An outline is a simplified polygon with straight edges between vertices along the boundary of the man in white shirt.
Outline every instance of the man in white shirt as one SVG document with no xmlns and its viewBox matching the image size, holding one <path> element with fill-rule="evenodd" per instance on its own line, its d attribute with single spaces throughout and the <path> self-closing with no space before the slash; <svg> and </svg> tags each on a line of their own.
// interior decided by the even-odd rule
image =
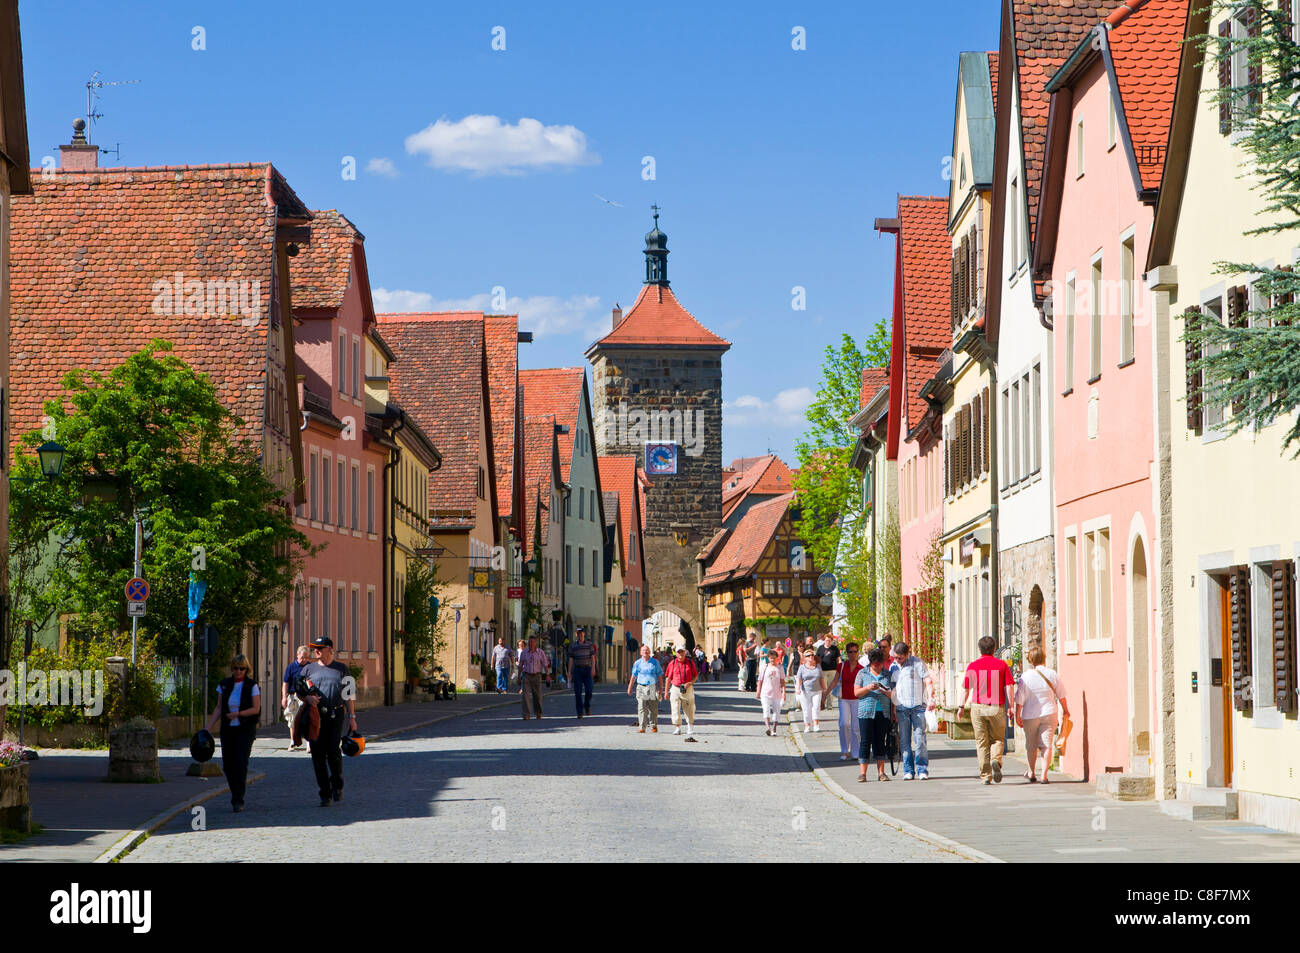
<svg viewBox="0 0 1300 953">
<path fill-rule="evenodd" d="M 936 707 L 932 698 L 933 680 L 924 662 L 911 654 L 908 644 L 900 642 L 891 649 L 898 668 L 892 672 L 891 681 L 895 693 L 899 735 L 905 781 L 915 777 L 920 780 L 928 780 L 928 751 L 925 712 Z"/>
</svg>

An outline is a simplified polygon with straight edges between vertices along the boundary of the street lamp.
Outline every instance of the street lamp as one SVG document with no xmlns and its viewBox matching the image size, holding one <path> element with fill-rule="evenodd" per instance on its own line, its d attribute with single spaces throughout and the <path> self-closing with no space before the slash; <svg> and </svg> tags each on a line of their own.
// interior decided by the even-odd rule
<svg viewBox="0 0 1300 953">
<path fill-rule="evenodd" d="M 51 440 L 42 444 L 37 450 L 43 475 L 50 480 L 57 478 L 61 473 L 66 449 L 55 441 Z"/>
</svg>

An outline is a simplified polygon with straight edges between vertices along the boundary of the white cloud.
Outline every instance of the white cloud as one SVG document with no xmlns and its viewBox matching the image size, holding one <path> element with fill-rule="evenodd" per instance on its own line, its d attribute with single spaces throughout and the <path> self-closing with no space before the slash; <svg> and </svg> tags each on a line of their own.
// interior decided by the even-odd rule
<svg viewBox="0 0 1300 953">
<path fill-rule="evenodd" d="M 394 163 L 390 159 L 383 157 L 377 157 L 369 160 L 366 166 L 366 172 L 372 174 L 393 179 L 398 178 L 400 174 Z"/>
<path fill-rule="evenodd" d="M 741 396 L 723 404 L 724 427 L 751 427 L 760 425 L 783 427 L 794 427 L 804 425 L 807 408 L 815 398 L 813 391 L 806 386 L 781 390 L 770 400 L 765 400 L 758 396 L 750 394 Z"/>
<path fill-rule="evenodd" d="M 498 116 L 474 114 L 454 122 L 443 118 L 406 138 L 405 147 L 408 154 L 426 156 L 431 167 L 449 171 L 468 171 L 478 175 L 501 174 L 521 174 L 531 169 L 562 168 L 599 163 L 600 157 L 588 150 L 584 133 L 572 125 L 546 126 L 536 119 L 523 117 L 514 125 L 503 123 Z"/>
<path fill-rule="evenodd" d="M 532 330 L 537 337 L 571 334 L 581 332 L 592 340 L 609 330 L 604 324 L 596 334 L 600 298 L 594 295 L 572 295 L 566 298 L 554 296 L 506 297 L 503 301 L 486 292 L 459 299 L 436 299 L 427 292 L 378 288 L 371 293 L 378 312 L 409 311 L 478 311 L 492 313 L 519 314 L 520 330 Z"/>
</svg>

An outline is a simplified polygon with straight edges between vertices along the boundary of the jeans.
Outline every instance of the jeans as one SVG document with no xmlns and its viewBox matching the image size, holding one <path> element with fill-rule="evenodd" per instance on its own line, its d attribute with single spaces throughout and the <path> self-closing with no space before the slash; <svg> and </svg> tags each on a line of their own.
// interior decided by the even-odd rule
<svg viewBox="0 0 1300 953">
<path fill-rule="evenodd" d="M 928 756 L 927 733 L 925 718 L 926 706 L 923 704 L 911 707 L 897 706 L 898 727 L 904 774 L 928 773 Z"/>
<path fill-rule="evenodd" d="M 509 675 L 509 668 L 496 668 L 496 687 L 498 692 L 504 692 L 508 689 Z"/>
<path fill-rule="evenodd" d="M 343 790 L 342 763 L 340 741 L 348 722 L 346 711 L 342 706 L 336 706 L 329 717 L 322 712 L 320 720 L 320 729 L 316 740 L 309 742 L 311 758 L 320 796 L 323 800 Z"/>
<path fill-rule="evenodd" d="M 577 715 L 582 715 L 585 711 L 589 711 L 593 690 L 593 682 L 592 667 L 574 664 L 572 668 L 572 684 Z"/>
</svg>

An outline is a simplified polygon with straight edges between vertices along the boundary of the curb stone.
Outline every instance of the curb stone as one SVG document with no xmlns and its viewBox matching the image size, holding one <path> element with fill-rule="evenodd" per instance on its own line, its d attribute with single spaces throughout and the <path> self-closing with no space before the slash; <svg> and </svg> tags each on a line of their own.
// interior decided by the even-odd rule
<svg viewBox="0 0 1300 953">
<path fill-rule="evenodd" d="M 214 790 L 203 793 L 171 807 L 145 822 L 140 829 L 131 830 L 91 863 L 117 863 L 154 832 L 182 813 L 228 791 L 224 786 L 218 786 Z M 369 740 L 381 740 L 447 720 L 486 710 L 520 704 L 517 700 L 510 702 L 502 702 L 449 713 L 414 724 L 390 730 L 370 736 Z M 252 784 L 265 778 L 264 771 L 248 776 L 248 783 Z M 544 697 L 565 693 L 561 690 L 544 693 Z"/>
<path fill-rule="evenodd" d="M 228 788 L 222 785 L 168 808 L 145 823 L 141 828 L 130 831 L 107 850 L 96 858 L 92 863 L 117 863 L 155 831 L 185 811 L 228 792 Z M 248 777 L 247 781 L 250 785 L 265 778 L 265 772 L 259 772 Z"/>
<path fill-rule="evenodd" d="M 788 721 L 787 727 L 796 745 L 809 768 L 828 790 L 846 802 L 879 822 L 929 844 L 954 853 L 974 862 L 1003 864 L 1005 861 L 984 852 L 916 826 L 878 809 L 845 790 L 839 783 L 830 777 L 829 773 L 818 765 L 815 755 L 809 751 L 802 741 L 801 733 L 794 730 L 793 723 Z"/>
</svg>

